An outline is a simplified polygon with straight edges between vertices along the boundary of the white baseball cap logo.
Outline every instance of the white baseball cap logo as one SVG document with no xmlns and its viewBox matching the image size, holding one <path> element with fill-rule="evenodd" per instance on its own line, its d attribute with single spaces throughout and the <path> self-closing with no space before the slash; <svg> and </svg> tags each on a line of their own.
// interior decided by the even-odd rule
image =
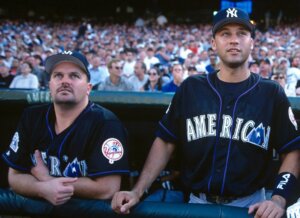
<svg viewBox="0 0 300 218">
<path fill-rule="evenodd" d="M 227 19 L 229 17 L 233 18 L 231 17 L 238 17 L 237 14 L 238 11 L 234 8 L 229 8 L 225 11 L 227 12 L 227 17 L 226 15 Z"/>
</svg>

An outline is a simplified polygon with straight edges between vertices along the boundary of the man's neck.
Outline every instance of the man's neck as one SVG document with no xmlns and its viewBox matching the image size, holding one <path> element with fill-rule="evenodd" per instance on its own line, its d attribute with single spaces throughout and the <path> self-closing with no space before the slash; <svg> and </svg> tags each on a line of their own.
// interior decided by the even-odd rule
<svg viewBox="0 0 300 218">
<path fill-rule="evenodd" d="M 139 81 L 143 81 L 144 80 L 144 76 L 146 75 L 143 74 L 139 74 L 135 76 L 137 77 Z"/>
<path fill-rule="evenodd" d="M 220 70 L 218 73 L 218 78 L 222 81 L 231 83 L 235 83 L 243 81 L 247 79 L 250 75 L 250 71 L 247 67 L 246 65 L 241 66 L 236 68 L 231 68 L 227 66 L 223 65 L 220 66 Z"/>
<path fill-rule="evenodd" d="M 87 98 L 84 102 L 76 105 L 70 105 L 58 104 L 54 104 L 55 118 L 56 116 L 55 127 L 55 131 L 58 135 L 60 133 L 69 127 L 76 119 L 86 107 L 88 104 L 88 100 Z"/>
<path fill-rule="evenodd" d="M 110 76 L 110 81 L 115 85 L 119 83 L 121 79 L 122 78 L 117 76 L 111 75 Z"/>
</svg>

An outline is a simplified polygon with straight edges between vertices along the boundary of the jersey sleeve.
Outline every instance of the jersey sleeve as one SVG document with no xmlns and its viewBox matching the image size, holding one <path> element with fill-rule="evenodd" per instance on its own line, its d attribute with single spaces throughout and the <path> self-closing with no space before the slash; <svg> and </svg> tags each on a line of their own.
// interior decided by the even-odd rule
<svg viewBox="0 0 300 218">
<path fill-rule="evenodd" d="M 104 123 L 101 129 L 97 134 L 99 135 L 99 139 L 93 148 L 87 160 L 88 166 L 88 176 L 92 177 L 103 176 L 113 174 L 128 174 L 129 172 L 128 154 L 127 141 L 127 131 L 119 120 L 109 120 Z"/>
<path fill-rule="evenodd" d="M 280 89 L 277 98 L 278 98 L 275 105 L 275 112 L 273 118 L 275 121 L 272 126 L 271 131 L 273 131 L 271 141 L 278 153 L 286 153 L 296 149 L 300 149 L 300 142 L 299 129 L 287 96 L 285 94 L 283 89 Z"/>
<path fill-rule="evenodd" d="M 26 172 L 30 171 L 31 165 L 32 167 L 32 162 L 28 151 L 29 145 L 29 141 L 28 137 L 29 135 L 26 131 L 29 129 L 25 127 L 27 122 L 27 125 L 29 121 L 28 118 L 26 111 L 25 111 L 22 115 L 16 131 L 13 136 L 11 142 L 9 146 L 6 150 L 2 155 L 2 157 L 7 164 L 12 168 L 21 171 Z"/>
<path fill-rule="evenodd" d="M 180 115 L 180 109 L 181 107 L 180 102 L 181 88 L 179 87 L 172 100 L 165 114 L 161 120 L 159 122 L 158 129 L 155 136 L 159 137 L 164 140 L 164 141 L 169 142 L 176 144 L 179 135 L 180 119 L 179 121 Z"/>
</svg>

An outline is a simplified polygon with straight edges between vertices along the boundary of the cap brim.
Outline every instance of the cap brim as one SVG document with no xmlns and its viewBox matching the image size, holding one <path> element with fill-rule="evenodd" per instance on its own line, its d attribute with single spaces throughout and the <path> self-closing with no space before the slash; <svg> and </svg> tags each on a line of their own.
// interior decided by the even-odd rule
<svg viewBox="0 0 300 218">
<path fill-rule="evenodd" d="M 218 30 L 224 26 L 228 24 L 234 23 L 243 25 L 244 26 L 251 32 L 252 35 L 253 31 L 253 25 L 249 22 L 239 18 L 229 18 L 225 20 L 220 22 L 213 26 L 213 27 L 212 31 L 214 36 Z"/>
<path fill-rule="evenodd" d="M 58 55 L 54 55 L 47 58 L 45 64 L 45 68 L 46 72 L 50 73 L 51 74 L 55 66 L 63 62 L 71 62 L 77 65 L 83 70 L 87 73 L 88 73 L 87 70 L 82 62 L 77 58 L 70 55 L 60 54 L 56 54 Z"/>
</svg>

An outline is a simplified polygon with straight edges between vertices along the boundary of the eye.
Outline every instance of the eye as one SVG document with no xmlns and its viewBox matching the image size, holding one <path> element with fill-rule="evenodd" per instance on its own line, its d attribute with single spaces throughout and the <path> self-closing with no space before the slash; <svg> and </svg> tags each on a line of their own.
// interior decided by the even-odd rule
<svg viewBox="0 0 300 218">
<path fill-rule="evenodd" d="M 61 79 L 63 77 L 62 74 L 58 73 L 56 73 L 52 76 L 57 79 Z"/>
<path fill-rule="evenodd" d="M 226 37 L 230 35 L 231 34 L 227 31 L 222 31 L 221 34 L 221 36 L 225 36 Z"/>
<path fill-rule="evenodd" d="M 243 31 L 239 31 L 238 34 L 243 36 L 247 36 L 248 35 L 248 31 L 244 30 Z"/>
<path fill-rule="evenodd" d="M 80 77 L 80 75 L 76 73 L 73 73 L 69 76 L 73 79 L 79 79 Z"/>
</svg>

